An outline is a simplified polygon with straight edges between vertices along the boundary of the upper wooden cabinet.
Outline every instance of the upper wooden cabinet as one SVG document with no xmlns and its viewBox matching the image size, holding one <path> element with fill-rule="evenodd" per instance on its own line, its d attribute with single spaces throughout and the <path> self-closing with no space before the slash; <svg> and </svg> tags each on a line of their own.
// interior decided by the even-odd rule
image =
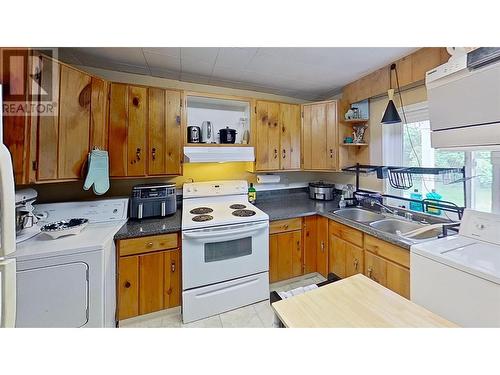
<svg viewBox="0 0 500 375">
<path fill-rule="evenodd" d="M 106 103 L 106 97 L 103 91 L 104 85 L 92 84 L 92 77 L 85 73 L 45 57 L 33 57 L 34 71 L 38 72 L 37 81 L 39 90 L 44 90 L 52 85 L 57 85 L 51 100 L 56 110 L 51 114 L 36 114 L 31 119 L 31 124 L 36 130 L 37 147 L 34 156 L 35 182 L 66 180 L 73 180 L 82 178 L 88 153 L 93 146 L 94 134 L 99 140 L 97 146 L 103 147 L 102 138 L 99 138 L 105 123 L 102 117 Z M 38 95 L 37 104 L 44 101 L 42 95 Z M 95 111 L 91 114 L 91 108 L 95 105 Z M 96 131 L 91 135 L 91 128 Z M 93 126 L 90 124 L 93 117 Z"/>
<path fill-rule="evenodd" d="M 256 160 L 256 171 L 289 170 L 300 169 L 300 105 L 265 101 L 257 101 L 255 109 L 256 119 L 256 128 L 255 132 L 256 138 L 255 146 Z"/>
<path fill-rule="evenodd" d="M 180 121 L 181 103 L 180 92 L 118 83 L 112 83 L 110 91 L 109 137 L 110 175 L 114 177 L 142 177 L 152 175 L 173 175 L 181 173 L 181 126 Z"/>
<path fill-rule="evenodd" d="M 338 141 L 337 106 L 337 101 L 323 102 L 303 105 L 302 134 L 302 168 L 306 170 L 336 170 L 338 167 L 338 150 L 339 146 Z"/>
</svg>

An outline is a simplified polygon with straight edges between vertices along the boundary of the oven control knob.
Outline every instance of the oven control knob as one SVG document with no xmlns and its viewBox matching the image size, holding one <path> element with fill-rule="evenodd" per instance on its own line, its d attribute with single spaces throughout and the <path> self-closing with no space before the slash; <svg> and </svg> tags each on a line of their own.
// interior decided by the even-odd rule
<svg viewBox="0 0 500 375">
<path fill-rule="evenodd" d="M 191 192 L 191 188 L 187 188 L 187 192 L 190 193 Z"/>
<path fill-rule="evenodd" d="M 197 188 L 194 188 L 193 191 L 196 192 L 198 191 Z"/>
</svg>

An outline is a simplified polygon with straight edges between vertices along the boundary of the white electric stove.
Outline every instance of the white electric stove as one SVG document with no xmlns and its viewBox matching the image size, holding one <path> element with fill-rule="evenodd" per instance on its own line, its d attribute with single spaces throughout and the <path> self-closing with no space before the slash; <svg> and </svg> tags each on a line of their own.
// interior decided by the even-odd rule
<svg viewBox="0 0 500 375">
<path fill-rule="evenodd" d="M 185 183 L 183 189 L 182 239 L 183 321 L 186 323 L 264 300 L 269 297 L 269 218 L 267 214 L 248 202 L 247 193 L 248 186 L 246 181 L 211 181 L 213 182 Z"/>
<path fill-rule="evenodd" d="M 443 238 L 413 245 L 411 249 L 410 264 L 410 288 L 412 301 L 464 327 L 500 327 L 500 216 L 471 210 L 466 210 L 463 217 L 458 235 Z"/>
</svg>

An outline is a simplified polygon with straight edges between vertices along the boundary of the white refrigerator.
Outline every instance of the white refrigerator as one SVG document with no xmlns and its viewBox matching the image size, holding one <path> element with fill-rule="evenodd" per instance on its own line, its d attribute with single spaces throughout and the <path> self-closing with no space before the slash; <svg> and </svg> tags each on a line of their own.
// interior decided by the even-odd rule
<svg viewBox="0 0 500 375">
<path fill-rule="evenodd" d="M 15 208 L 15 190 L 11 157 L 9 151 L 3 142 L 3 111 L 2 86 L 0 83 L 0 108 L 2 108 L 2 113 L 0 113 L 0 327 L 14 327 L 16 314 L 16 266 L 15 259 L 6 259 L 9 254 L 13 253 L 16 249 Z"/>
</svg>

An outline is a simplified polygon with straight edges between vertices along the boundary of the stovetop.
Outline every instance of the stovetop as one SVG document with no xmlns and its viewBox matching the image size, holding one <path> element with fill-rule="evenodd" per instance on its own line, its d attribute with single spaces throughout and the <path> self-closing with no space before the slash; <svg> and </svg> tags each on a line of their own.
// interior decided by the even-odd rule
<svg viewBox="0 0 500 375">
<path fill-rule="evenodd" d="M 204 228 L 214 226 L 236 224 L 259 221 L 269 220 L 268 215 L 248 201 L 247 195 L 223 196 L 183 199 L 182 230 Z"/>
</svg>

